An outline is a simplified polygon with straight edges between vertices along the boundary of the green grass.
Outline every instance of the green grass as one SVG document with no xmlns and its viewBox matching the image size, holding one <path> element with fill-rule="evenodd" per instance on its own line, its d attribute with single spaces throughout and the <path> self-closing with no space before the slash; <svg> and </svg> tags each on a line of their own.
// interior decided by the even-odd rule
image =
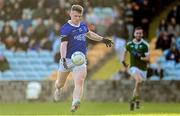
<svg viewBox="0 0 180 116">
<path fill-rule="evenodd" d="M 129 107 L 128 103 L 123 103 L 105 102 L 84 102 L 86 101 L 82 102 L 81 106 L 78 110 L 78 111 L 73 114 L 80 115 L 106 115 L 125 114 L 168 114 L 170 115 L 174 113 L 175 114 L 179 114 L 180 116 L 180 103 L 143 103 L 143 107 L 141 109 L 131 112 L 133 111 L 129 111 Z M 70 108 L 71 104 L 70 102 L 52 103 L 37 103 L 33 102 L 35 103 L 16 103 L 0 104 L 0 115 L 71 115 Z"/>
</svg>

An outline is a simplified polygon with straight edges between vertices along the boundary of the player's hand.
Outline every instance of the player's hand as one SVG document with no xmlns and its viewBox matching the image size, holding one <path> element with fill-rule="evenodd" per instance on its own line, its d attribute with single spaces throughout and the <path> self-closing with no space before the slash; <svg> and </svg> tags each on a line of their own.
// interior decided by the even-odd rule
<svg viewBox="0 0 180 116">
<path fill-rule="evenodd" d="M 122 61 L 123 66 L 126 68 L 128 68 L 129 65 L 124 61 Z"/>
<path fill-rule="evenodd" d="M 60 61 L 66 70 L 67 69 L 68 69 L 66 58 L 61 58 Z"/>
<path fill-rule="evenodd" d="M 62 59 L 61 57 L 60 62 L 63 66 L 65 69 L 70 69 L 74 67 L 76 65 L 73 64 L 71 59 L 63 58 Z"/>
<path fill-rule="evenodd" d="M 104 38 L 103 37 L 102 42 L 105 43 L 107 47 L 111 47 L 113 44 L 112 40 L 106 39 L 108 38 Z"/>
</svg>

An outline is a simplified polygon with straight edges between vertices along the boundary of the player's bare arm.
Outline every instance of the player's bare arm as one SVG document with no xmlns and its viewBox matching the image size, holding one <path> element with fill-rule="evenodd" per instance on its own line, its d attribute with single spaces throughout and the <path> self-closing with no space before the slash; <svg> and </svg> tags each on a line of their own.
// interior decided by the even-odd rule
<svg viewBox="0 0 180 116">
<path fill-rule="evenodd" d="M 97 41 L 102 41 L 103 39 L 103 37 L 91 31 L 90 30 L 87 34 L 87 37 L 92 40 Z"/>
<path fill-rule="evenodd" d="M 87 37 L 92 40 L 96 41 L 100 41 L 106 44 L 107 47 L 111 47 L 113 43 L 112 41 L 97 34 L 91 31 L 90 31 L 87 33 Z"/>
<path fill-rule="evenodd" d="M 68 42 L 66 41 L 62 41 L 64 42 L 61 42 L 60 50 L 61 56 L 61 58 L 65 58 L 66 57 L 67 47 Z"/>
</svg>

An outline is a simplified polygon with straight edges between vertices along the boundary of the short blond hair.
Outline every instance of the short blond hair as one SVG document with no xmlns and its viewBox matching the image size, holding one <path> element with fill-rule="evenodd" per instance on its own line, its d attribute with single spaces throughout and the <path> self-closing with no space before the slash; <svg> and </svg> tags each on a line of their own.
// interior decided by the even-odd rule
<svg viewBox="0 0 180 116">
<path fill-rule="evenodd" d="M 80 13 L 83 13 L 83 7 L 80 5 L 72 5 L 71 10 L 72 11 L 76 11 Z"/>
</svg>

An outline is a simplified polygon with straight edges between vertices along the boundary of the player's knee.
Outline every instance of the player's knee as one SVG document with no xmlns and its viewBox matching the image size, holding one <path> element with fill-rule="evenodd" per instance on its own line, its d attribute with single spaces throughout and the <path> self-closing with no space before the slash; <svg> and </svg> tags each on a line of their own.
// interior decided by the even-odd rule
<svg viewBox="0 0 180 116">
<path fill-rule="evenodd" d="M 55 88 L 56 88 L 60 89 L 64 87 L 64 83 L 62 83 L 57 80 L 56 80 L 55 84 Z"/>
<path fill-rule="evenodd" d="M 137 82 L 140 86 L 142 84 L 142 80 L 138 80 Z"/>
<path fill-rule="evenodd" d="M 136 83 L 142 83 L 142 79 L 138 76 L 135 76 L 135 79 Z"/>
<path fill-rule="evenodd" d="M 137 82 L 139 85 L 142 84 L 143 81 L 140 77 L 137 81 Z"/>
<path fill-rule="evenodd" d="M 80 81 L 77 81 L 77 85 L 82 86 L 83 85 L 83 81 L 82 80 L 78 80 Z"/>
<path fill-rule="evenodd" d="M 84 80 L 85 79 L 81 78 L 77 80 L 76 83 L 77 86 L 82 86 L 84 82 Z"/>
</svg>

